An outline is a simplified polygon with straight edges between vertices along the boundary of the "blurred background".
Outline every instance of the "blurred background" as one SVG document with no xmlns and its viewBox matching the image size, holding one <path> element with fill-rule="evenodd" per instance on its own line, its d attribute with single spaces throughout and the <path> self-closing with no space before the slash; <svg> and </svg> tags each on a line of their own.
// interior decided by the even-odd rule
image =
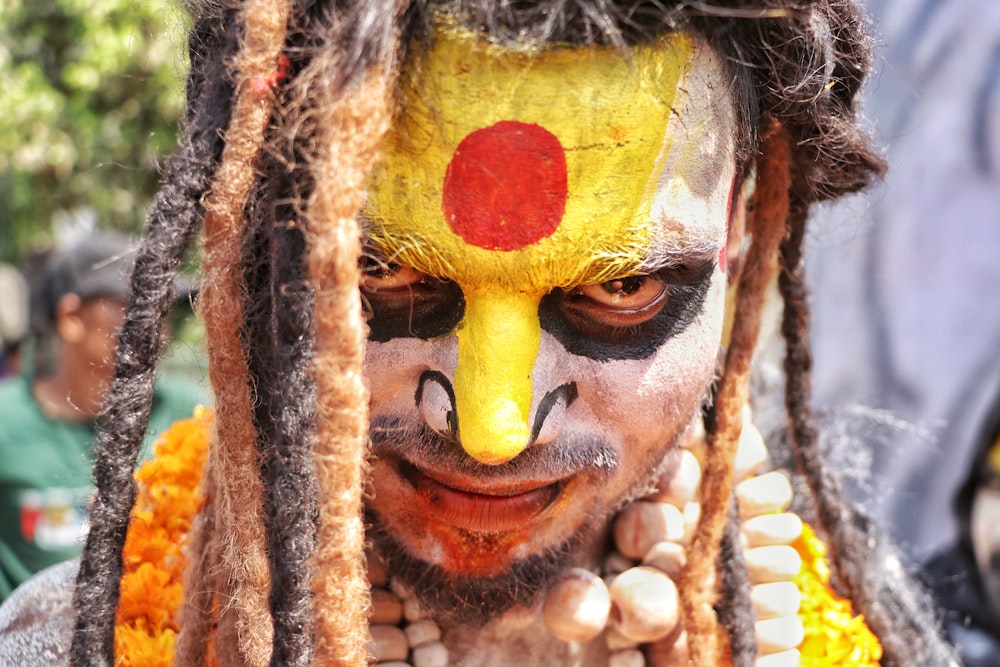
<svg viewBox="0 0 1000 667">
<path fill-rule="evenodd" d="M 20 271 L 30 286 L 49 252 L 65 248 L 98 229 L 138 235 L 159 182 L 159 167 L 176 146 L 178 123 L 183 110 L 188 17 L 181 0 L 0 0 L 0 113 L 0 264 Z M 202 334 L 189 309 L 181 308 L 173 316 L 176 341 L 166 362 L 168 371 L 200 375 L 202 367 L 197 345 Z M 19 333 L 15 278 L 0 281 L 0 322 L 12 322 L 0 328 L 4 343 Z"/>
</svg>

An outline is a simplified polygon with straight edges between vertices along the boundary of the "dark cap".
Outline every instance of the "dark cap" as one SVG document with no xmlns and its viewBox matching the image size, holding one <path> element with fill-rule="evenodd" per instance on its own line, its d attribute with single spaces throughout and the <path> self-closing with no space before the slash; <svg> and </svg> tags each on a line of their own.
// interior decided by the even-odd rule
<svg viewBox="0 0 1000 667">
<path fill-rule="evenodd" d="M 39 323 L 49 326 L 54 322 L 59 301 L 67 294 L 76 294 L 83 301 L 103 297 L 108 297 L 127 301 L 130 293 L 130 278 L 135 259 L 136 243 L 127 236 L 112 234 L 100 234 L 85 238 L 65 249 L 55 251 L 43 268 L 37 290 Z"/>
</svg>

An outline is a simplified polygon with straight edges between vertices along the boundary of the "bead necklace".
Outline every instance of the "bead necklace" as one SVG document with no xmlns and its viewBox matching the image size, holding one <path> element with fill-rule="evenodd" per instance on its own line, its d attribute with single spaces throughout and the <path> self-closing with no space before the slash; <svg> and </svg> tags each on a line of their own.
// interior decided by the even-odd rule
<svg viewBox="0 0 1000 667">
<path fill-rule="evenodd" d="M 787 496 L 777 503 L 761 490 L 780 488 L 780 473 L 765 473 L 735 486 L 741 512 L 741 535 L 752 582 L 764 580 L 766 586 L 792 587 L 796 595 L 755 611 L 759 659 L 757 665 L 799 667 L 799 651 L 786 646 L 790 628 L 804 629 L 801 653 L 801 666 L 877 667 L 882 648 L 848 601 L 838 596 L 829 586 L 830 574 L 823 543 L 794 515 L 783 512 L 792 496 L 786 479 Z M 116 664 L 148 667 L 172 664 L 182 586 L 187 532 L 199 505 L 198 486 L 209 441 L 211 413 L 201 410 L 195 418 L 178 422 L 157 441 L 155 458 L 143 464 L 136 475 L 139 493 L 123 557 L 125 567 L 115 633 Z M 698 515 L 690 503 L 700 483 L 699 448 L 675 449 L 677 471 L 690 467 L 697 475 L 676 474 L 659 486 L 663 491 L 626 507 L 615 520 L 612 531 L 616 547 L 606 556 L 598 574 L 576 569 L 549 591 L 541 614 L 551 634 L 566 641 L 587 641 L 603 632 L 610 652 L 609 667 L 642 667 L 648 643 L 639 634 L 647 624 L 621 621 L 630 615 L 642 622 L 634 588 L 647 589 L 642 576 L 676 577 L 685 567 L 684 542 Z M 380 658 L 382 667 L 445 667 L 449 661 L 440 628 L 420 610 L 418 602 L 390 578 L 375 558 L 370 558 L 372 655 Z M 744 426 L 744 435 L 753 441 L 741 444 L 736 457 L 737 479 L 758 469 L 767 456 L 756 428 Z M 766 560 L 755 560 L 753 552 L 778 547 L 792 546 L 797 554 L 794 569 L 768 568 Z M 672 580 L 666 590 L 650 597 L 661 602 L 672 589 Z M 608 600 L 624 591 L 611 614 Z M 660 619 L 660 632 L 671 623 L 669 616 Z M 653 650 L 659 650 L 667 642 L 657 642 Z M 635 576 L 639 582 L 625 586 Z"/>
<path fill-rule="evenodd" d="M 589 642 L 603 633 L 609 654 L 608 667 L 646 667 L 645 649 L 649 643 L 675 637 L 681 631 L 678 622 L 678 593 L 675 583 L 686 565 L 685 551 L 701 514 L 697 499 L 704 449 L 704 432 L 695 430 L 681 447 L 671 452 L 670 476 L 660 480 L 657 493 L 627 506 L 613 519 L 612 530 L 615 545 L 604 558 L 598 574 L 575 567 L 547 593 L 541 616 L 549 632 L 558 639 L 575 642 Z M 400 583 L 391 579 L 375 558 L 369 558 L 369 576 L 372 586 L 371 651 L 381 667 L 448 667 L 449 659 L 440 628 Z M 767 450 L 756 429 L 750 424 L 737 466 L 740 477 L 762 466 L 767 461 Z M 769 512 L 784 510 L 791 499 L 789 486 L 788 498 L 777 508 L 767 504 L 759 510 Z M 744 498 L 744 504 L 754 506 L 754 498 Z M 798 640 L 791 646 L 775 647 L 794 650 Z M 798 665 L 798 654 L 788 656 Z M 788 541 L 794 540 L 798 534 L 790 534 Z"/>
</svg>

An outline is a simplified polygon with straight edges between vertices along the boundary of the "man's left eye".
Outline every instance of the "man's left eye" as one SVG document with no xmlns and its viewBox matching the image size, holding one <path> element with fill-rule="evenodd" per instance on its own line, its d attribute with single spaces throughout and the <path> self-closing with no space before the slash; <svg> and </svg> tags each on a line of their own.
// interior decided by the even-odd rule
<svg viewBox="0 0 1000 667">
<path fill-rule="evenodd" d="M 668 339 L 691 325 L 701 312 L 715 269 L 714 260 L 704 260 L 685 265 L 669 266 L 650 274 L 627 276 L 600 283 L 583 285 L 567 290 L 556 289 L 544 297 L 540 306 L 539 315 L 543 329 L 552 334 L 571 353 L 590 357 L 598 360 L 646 358 Z"/>
<path fill-rule="evenodd" d="M 596 320 L 605 326 L 616 327 L 626 327 L 640 323 L 656 315 L 667 302 L 669 294 L 668 285 L 656 275 L 640 275 L 620 278 L 602 283 L 580 286 L 570 291 L 565 298 L 565 307 L 590 320 Z"/>
</svg>

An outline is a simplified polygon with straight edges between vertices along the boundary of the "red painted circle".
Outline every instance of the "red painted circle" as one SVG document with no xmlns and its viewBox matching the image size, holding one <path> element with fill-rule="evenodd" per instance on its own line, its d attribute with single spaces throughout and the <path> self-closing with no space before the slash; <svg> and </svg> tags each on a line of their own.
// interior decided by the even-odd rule
<svg viewBox="0 0 1000 667">
<path fill-rule="evenodd" d="M 492 250 L 515 250 L 534 243 L 552 234 L 561 222 L 566 207 L 567 179 L 565 154 L 557 138 L 542 126 L 513 121 L 503 121 L 475 131 L 465 137 L 455 151 L 444 176 L 442 210 L 451 229 L 469 244 Z"/>
</svg>

